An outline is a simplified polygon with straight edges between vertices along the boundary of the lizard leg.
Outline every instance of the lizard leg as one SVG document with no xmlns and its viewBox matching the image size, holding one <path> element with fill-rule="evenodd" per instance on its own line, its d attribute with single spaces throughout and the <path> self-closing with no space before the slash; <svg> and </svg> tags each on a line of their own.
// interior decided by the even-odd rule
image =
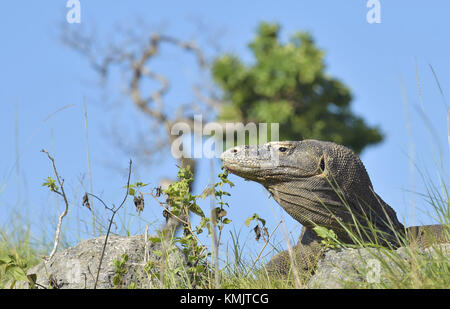
<svg viewBox="0 0 450 309">
<path fill-rule="evenodd" d="M 292 260 L 294 261 L 295 267 L 303 274 L 312 274 L 314 268 L 318 261 L 323 256 L 324 248 L 321 242 L 321 238 L 311 229 L 303 226 L 300 237 L 296 245 L 292 249 L 291 255 L 288 250 L 286 250 L 279 253 L 272 258 L 266 266 L 269 275 L 282 276 L 287 276 L 291 271 Z"/>
</svg>

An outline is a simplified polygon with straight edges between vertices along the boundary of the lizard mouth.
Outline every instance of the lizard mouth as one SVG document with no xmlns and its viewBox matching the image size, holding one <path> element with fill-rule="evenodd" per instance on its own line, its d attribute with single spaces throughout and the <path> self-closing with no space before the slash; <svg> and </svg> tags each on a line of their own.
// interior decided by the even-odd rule
<svg viewBox="0 0 450 309">
<path fill-rule="evenodd" d="M 234 170 L 232 168 L 225 166 L 223 167 L 229 172 L 234 174 Z"/>
<path fill-rule="evenodd" d="M 225 163 L 224 161 L 224 168 L 230 172 L 234 174 L 250 173 L 251 172 L 256 171 L 254 170 L 259 167 L 255 166 L 248 166 L 235 164 L 227 162 Z M 235 166 L 237 167 L 234 167 Z"/>
<path fill-rule="evenodd" d="M 224 159 L 223 164 L 224 168 L 229 172 L 233 174 L 243 178 L 247 180 L 262 181 L 264 180 L 264 178 L 260 176 L 258 171 L 259 171 L 260 166 L 256 164 L 252 165 L 242 165 L 241 163 L 237 162 L 225 161 Z"/>
</svg>

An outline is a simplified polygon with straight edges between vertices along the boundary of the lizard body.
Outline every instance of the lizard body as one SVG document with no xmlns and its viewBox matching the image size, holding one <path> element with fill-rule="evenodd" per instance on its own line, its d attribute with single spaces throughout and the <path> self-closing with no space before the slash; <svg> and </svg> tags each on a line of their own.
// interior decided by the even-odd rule
<svg viewBox="0 0 450 309">
<path fill-rule="evenodd" d="M 221 157 L 225 168 L 236 175 L 262 184 L 289 215 L 304 226 L 299 240 L 293 251 L 299 268 L 312 269 L 323 251 L 320 237 L 311 229 L 318 225 L 333 230 L 342 243 L 355 243 L 348 230 L 357 235 L 364 241 L 395 248 L 401 245 L 405 235 L 414 239 L 423 246 L 426 239 L 425 234 L 430 231 L 439 238 L 444 238 L 442 225 L 405 228 L 398 219 L 394 210 L 376 194 L 365 168 L 359 157 L 346 147 L 330 142 L 312 140 L 292 141 L 272 142 L 257 146 L 238 146 L 224 152 Z M 268 268 L 281 273 L 287 273 L 291 259 L 285 250 L 276 256 L 268 263 Z"/>
</svg>

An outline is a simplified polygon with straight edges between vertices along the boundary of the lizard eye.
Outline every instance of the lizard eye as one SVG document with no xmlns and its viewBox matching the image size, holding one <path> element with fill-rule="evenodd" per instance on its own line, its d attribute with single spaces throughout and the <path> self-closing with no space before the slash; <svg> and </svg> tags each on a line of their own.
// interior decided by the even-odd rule
<svg viewBox="0 0 450 309">
<path fill-rule="evenodd" d="M 286 152 L 287 150 L 287 148 L 285 147 L 280 147 L 279 150 L 281 152 Z"/>
<path fill-rule="evenodd" d="M 321 157 L 320 162 L 320 168 L 322 172 L 325 170 L 325 164 L 324 157 Z"/>
</svg>

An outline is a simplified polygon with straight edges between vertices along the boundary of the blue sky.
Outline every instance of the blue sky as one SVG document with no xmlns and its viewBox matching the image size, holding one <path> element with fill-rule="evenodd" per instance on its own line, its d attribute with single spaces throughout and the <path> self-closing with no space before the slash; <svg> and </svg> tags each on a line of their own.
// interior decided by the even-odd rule
<svg viewBox="0 0 450 309">
<path fill-rule="evenodd" d="M 428 205 L 419 194 L 425 192 L 418 170 L 427 173 L 437 182 L 437 170 L 448 183 L 449 146 L 447 139 L 447 108 L 430 67 L 434 68 L 445 96 L 450 90 L 449 1 L 381 1 L 381 24 L 369 24 L 366 20 L 366 0 L 336 1 L 328 0 L 275 2 L 271 1 L 129 1 L 81 0 L 81 24 L 68 25 L 74 30 L 94 29 L 106 43 L 117 25 L 134 26 L 139 18 L 156 29 L 181 38 L 204 40 L 209 35 L 213 35 L 223 51 L 236 53 L 246 61 L 252 61 L 247 45 L 253 37 L 260 21 L 278 22 L 282 27 L 282 39 L 286 40 L 296 30 L 306 30 L 311 32 L 318 46 L 326 51 L 327 72 L 341 79 L 354 93 L 353 110 L 373 125 L 379 125 L 387 137 L 383 143 L 365 150 L 362 157 L 378 194 L 395 209 L 403 222 L 414 224 L 436 222 L 426 214 Z M 2 143 L 0 155 L 0 224 L 6 229 L 18 212 L 28 222 L 36 238 L 52 237 L 56 216 L 62 210 L 62 202 L 40 185 L 46 177 L 52 174 L 50 163 L 40 151 L 43 147 L 53 154 L 73 202 L 65 228 L 66 237 L 71 243 L 87 237 L 85 226 L 89 226 L 90 214 L 79 205 L 87 186 L 87 159 L 83 101 L 87 103 L 89 136 L 94 192 L 112 202 L 121 200 L 127 162 L 135 154 L 120 152 L 111 140 L 110 122 L 117 122 L 123 134 L 133 136 L 133 119 L 140 116 L 123 97 L 119 107 L 110 104 L 119 98 L 105 95 L 95 87 L 97 77 L 85 59 L 61 44 L 59 37 L 60 26 L 65 20 L 66 0 L 31 1 L 15 0 L 2 3 L 0 14 L 0 102 L 2 109 L 0 120 Z M 240 230 L 243 237 L 251 242 L 251 231 L 244 226 L 244 220 L 255 212 L 267 219 L 269 229 L 273 229 L 281 217 L 287 220 L 286 228 L 295 238 L 299 233 L 298 224 L 288 217 L 260 185 L 229 176 L 236 185 L 231 192 L 229 216 L 233 221 L 231 229 Z M 157 65 L 173 82 L 174 86 L 168 100 L 175 103 L 190 96 L 186 82 L 193 73 L 190 62 L 169 53 Z M 135 166 L 134 179 L 157 185 L 159 178 L 174 176 L 176 160 L 166 156 L 147 164 Z M 161 209 L 149 199 L 145 211 L 137 218 L 131 201 L 121 215 L 132 234 L 142 232 L 146 221 L 161 220 Z M 202 160 L 196 185 L 198 193 L 209 183 L 210 161 Z M 192 20 L 201 20 L 207 27 L 199 31 Z M 408 122 L 402 92 L 407 97 L 409 116 Z M 116 80 L 109 86 L 117 90 L 122 85 Z M 434 131 L 431 136 L 422 112 Z M 214 165 L 217 171 L 221 163 L 215 160 Z M 418 168 L 411 168 L 411 157 Z M 106 217 L 108 213 L 100 211 L 99 215 Z M 68 104 L 72 107 L 57 111 Z M 442 159 L 442 168 L 436 164 Z"/>
</svg>

